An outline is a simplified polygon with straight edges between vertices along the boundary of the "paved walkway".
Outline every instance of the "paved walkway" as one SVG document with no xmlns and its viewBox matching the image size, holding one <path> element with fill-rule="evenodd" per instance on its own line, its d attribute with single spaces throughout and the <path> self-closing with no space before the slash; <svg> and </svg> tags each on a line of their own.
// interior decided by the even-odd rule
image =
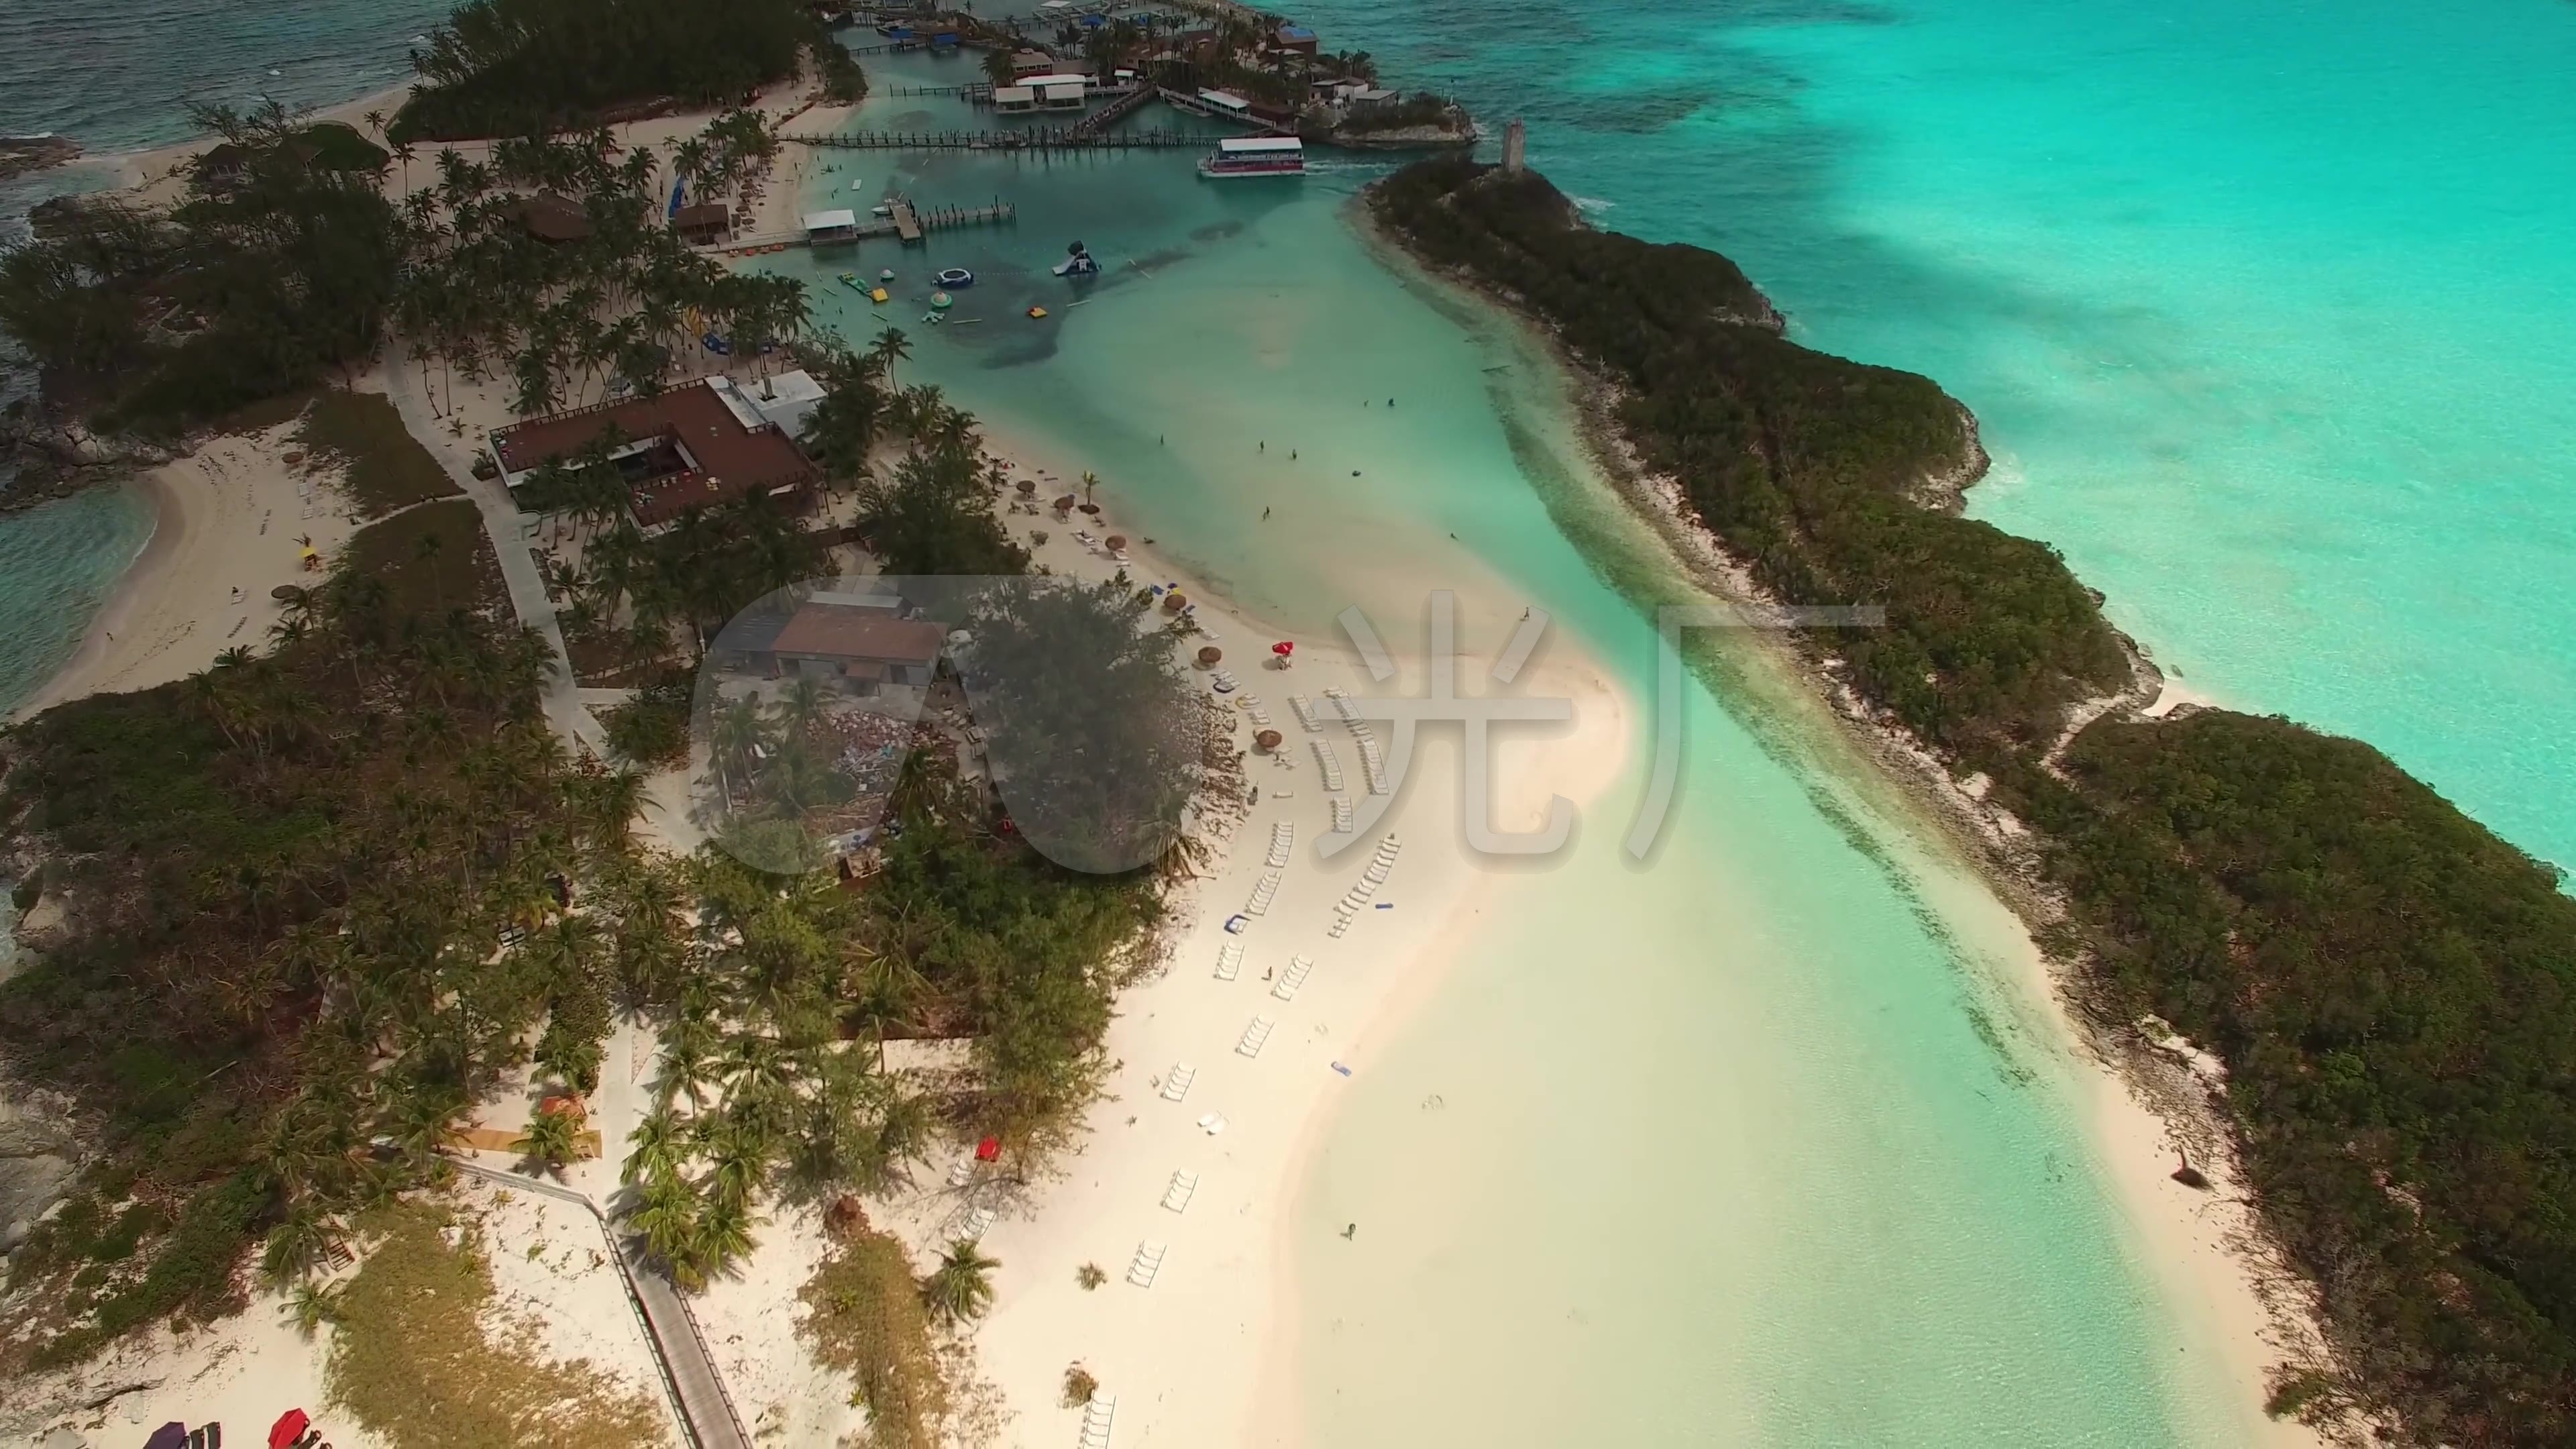
<svg viewBox="0 0 2576 1449">
<path fill-rule="evenodd" d="M 639 1243 L 618 1233 L 597 1204 L 585 1194 L 545 1180 L 452 1158 L 460 1172 L 516 1190 L 524 1190 L 579 1205 L 597 1222 L 616 1259 L 624 1289 L 642 1321 L 648 1343 L 689 1443 L 700 1449 L 753 1449 L 726 1389 L 690 1307 L 669 1280 L 645 1262 Z"/>
<path fill-rule="evenodd" d="M 541 633 L 558 664 L 543 684 L 544 710 L 555 731 L 577 755 L 584 747 L 604 759 L 609 753 L 602 728 L 582 705 L 557 616 L 529 545 L 536 523 L 519 512 L 504 483 L 474 477 L 472 466 L 475 455 L 472 442 L 454 437 L 439 422 L 417 390 L 404 344 L 398 339 L 388 344 L 385 372 L 388 395 L 411 436 L 422 444 L 480 511 L 518 619 Z"/>
</svg>

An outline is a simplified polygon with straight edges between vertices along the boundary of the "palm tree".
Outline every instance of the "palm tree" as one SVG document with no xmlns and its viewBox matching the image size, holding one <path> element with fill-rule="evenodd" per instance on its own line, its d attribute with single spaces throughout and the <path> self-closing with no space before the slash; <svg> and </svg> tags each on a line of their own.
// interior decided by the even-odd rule
<svg viewBox="0 0 2576 1449">
<path fill-rule="evenodd" d="M 960 1237 L 942 1257 L 940 1266 L 919 1284 L 923 1305 L 950 1327 L 980 1317 L 989 1307 L 994 1293 L 989 1274 L 1001 1265 L 999 1261 L 982 1255 L 977 1241 Z"/>
<path fill-rule="evenodd" d="M 575 1158 L 579 1149 L 579 1118 L 570 1111 L 548 1110 L 542 1105 L 531 1115 L 520 1144 L 528 1160 L 560 1178 L 564 1166 Z"/>
<path fill-rule="evenodd" d="M 270 1233 L 263 1251 L 261 1267 L 264 1276 L 272 1285 L 283 1285 L 304 1277 L 322 1265 L 342 1239 L 340 1230 L 315 1202 L 307 1199 L 293 1205 Z"/>
<path fill-rule="evenodd" d="M 870 350 L 870 355 L 875 361 L 889 385 L 893 384 L 895 363 L 911 356 L 911 347 L 904 333 L 899 329 L 889 327 L 878 334 Z"/>
<path fill-rule="evenodd" d="M 655 1107 L 642 1118 L 630 1138 L 631 1150 L 621 1170 L 621 1184 L 632 1187 L 640 1181 L 675 1175 L 685 1152 L 686 1134 L 666 1103 Z"/>
<path fill-rule="evenodd" d="M 1085 503 L 1095 502 L 1094 493 L 1100 481 L 1095 473 L 1085 470 L 1080 479 L 1083 491 L 1083 499 Z"/>
<path fill-rule="evenodd" d="M 342 1289 L 337 1286 L 326 1286 L 306 1280 L 295 1285 L 281 1311 L 281 1316 L 296 1329 L 301 1338 L 310 1341 L 323 1324 L 338 1322 Z"/>
</svg>

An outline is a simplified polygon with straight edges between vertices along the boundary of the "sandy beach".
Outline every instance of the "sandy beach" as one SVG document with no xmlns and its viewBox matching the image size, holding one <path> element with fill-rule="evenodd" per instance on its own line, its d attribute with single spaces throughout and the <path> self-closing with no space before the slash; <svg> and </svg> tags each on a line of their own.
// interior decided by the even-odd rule
<svg viewBox="0 0 2576 1449">
<path fill-rule="evenodd" d="M 140 475 L 135 482 L 155 506 L 155 529 L 66 664 L 20 711 L 20 718 L 89 693 L 149 689 L 200 672 L 230 647 L 267 648 L 267 630 L 284 612 L 270 591 L 279 584 L 312 584 L 320 575 L 302 567 L 303 539 L 309 537 L 325 568 L 357 527 L 330 471 L 286 460 L 293 423 L 250 434 L 212 438 L 188 456 Z"/>
</svg>

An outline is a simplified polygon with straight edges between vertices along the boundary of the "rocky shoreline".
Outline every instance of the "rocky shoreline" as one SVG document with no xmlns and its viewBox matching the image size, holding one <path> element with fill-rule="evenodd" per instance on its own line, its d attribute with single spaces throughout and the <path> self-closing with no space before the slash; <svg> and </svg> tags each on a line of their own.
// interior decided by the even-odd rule
<svg viewBox="0 0 2576 1449">
<path fill-rule="evenodd" d="M 84 151 L 79 142 L 61 136 L 47 134 L 34 136 L 0 137 L 0 180 L 8 180 L 21 175 L 62 165 L 78 158 Z"/>
<path fill-rule="evenodd" d="M 99 433 L 79 423 L 32 420 L 24 416 L 0 417 L 0 465 L 15 473 L 0 489 L 0 514 L 22 510 L 128 477 L 135 471 L 167 464 L 184 452 L 130 437 Z"/>
</svg>

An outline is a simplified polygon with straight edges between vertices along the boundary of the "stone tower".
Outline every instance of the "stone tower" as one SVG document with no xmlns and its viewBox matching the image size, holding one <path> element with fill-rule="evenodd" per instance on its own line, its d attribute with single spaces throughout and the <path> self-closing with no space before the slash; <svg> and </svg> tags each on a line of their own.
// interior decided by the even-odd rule
<svg viewBox="0 0 2576 1449">
<path fill-rule="evenodd" d="M 1507 124 L 1503 140 L 1502 167 L 1506 174 L 1516 176 L 1522 173 L 1525 167 L 1525 129 L 1522 120 L 1516 117 Z"/>
</svg>

